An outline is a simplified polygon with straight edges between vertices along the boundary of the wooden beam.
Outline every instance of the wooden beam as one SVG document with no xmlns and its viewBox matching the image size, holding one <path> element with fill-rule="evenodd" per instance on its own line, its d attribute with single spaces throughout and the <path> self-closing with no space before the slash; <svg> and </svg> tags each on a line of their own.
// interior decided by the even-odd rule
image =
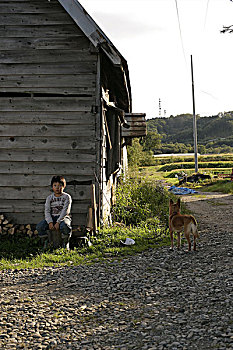
<svg viewBox="0 0 233 350">
<path fill-rule="evenodd" d="M 0 110 L 0 119 L 2 124 L 18 124 L 20 119 L 21 126 L 23 124 L 26 128 L 28 124 L 35 124 L 40 125 L 49 124 L 58 125 L 62 125 L 66 124 L 75 126 L 74 128 L 80 125 L 84 125 L 89 126 L 92 128 L 95 124 L 95 115 L 89 112 L 76 112 L 78 111 L 73 112 L 65 111 L 65 115 L 63 111 L 58 112 L 48 111 L 37 112 L 25 111 L 21 112 L 3 111 Z"/>
<path fill-rule="evenodd" d="M 58 75 L 69 74 L 73 74 L 75 71 L 75 74 L 81 74 L 96 73 L 96 61 L 87 58 L 87 61 L 73 61 L 60 63 L 54 62 L 48 62 L 50 63 L 43 62 L 43 64 L 39 63 L 28 63 L 26 64 L 22 62 L 16 63 L 17 64 L 12 63 L 8 64 L 9 63 L 0 63 L 0 75 L 8 75 L 23 74 L 21 75 L 32 74 L 38 75 L 43 74 L 54 74 Z"/>
<path fill-rule="evenodd" d="M 48 50 L 44 49 L 36 50 L 29 50 L 0 50 L 0 63 L 10 64 L 19 63 L 40 63 L 38 64 L 54 62 L 59 63 L 63 63 L 78 61 L 76 62 L 85 61 L 96 61 L 96 54 L 90 54 L 89 50 L 84 51 L 80 50 Z"/>
<path fill-rule="evenodd" d="M 60 25 L 60 24 L 49 25 L 45 23 L 38 25 L 32 25 L 34 24 L 26 25 L 17 25 L 13 22 L 9 25 L 3 25 L 0 22 L 0 37 L 10 37 L 14 38 L 19 37 L 28 37 L 32 38 L 43 37 L 57 37 L 59 34 L 59 37 L 69 37 L 70 35 L 75 36 L 84 36 L 83 32 L 81 31 L 79 27 L 74 25 L 73 23 Z"/>
<path fill-rule="evenodd" d="M 33 149 L 35 150 L 27 149 L 18 149 L 6 150 L 2 149 L 0 153 L 0 162 L 3 161 L 14 162 L 12 161 L 19 162 L 25 162 L 29 161 L 40 162 L 60 162 L 65 163 L 65 162 L 74 164 L 77 163 L 95 163 L 96 159 L 96 155 L 94 150 L 91 151 L 87 150 L 79 150 L 81 151 L 73 150 L 65 150 L 58 152 L 55 150 L 45 150 Z"/>
<path fill-rule="evenodd" d="M 71 18 L 64 11 L 64 13 L 60 11 L 56 12 L 52 12 L 48 11 L 47 12 L 46 14 L 35 13 L 31 13 L 29 16 L 27 13 L 11 13 L 7 15 L 5 14 L 0 13 L 0 21 L 1 25 L 12 25 L 12 23 L 17 26 L 24 25 L 22 26 L 31 25 L 44 25 L 42 24 L 51 25 L 56 25 L 61 24 L 59 25 L 68 24 L 73 24 L 73 22 Z"/>
<path fill-rule="evenodd" d="M 61 142 L 61 138 L 56 136 L 52 137 L 45 137 L 41 136 L 33 137 L 0 137 L 0 149 L 9 149 L 7 150 L 16 149 L 27 149 L 31 148 L 33 150 L 38 149 L 49 150 L 47 149 L 55 150 L 59 149 L 60 151 L 67 150 L 87 150 L 91 152 L 95 149 L 95 141 L 93 137 L 88 137 L 84 135 L 77 137 L 71 137 L 63 138 L 62 143 Z"/>
<path fill-rule="evenodd" d="M 50 175 L 51 173 L 58 174 L 62 171 L 63 175 L 69 174 L 70 175 L 76 175 L 91 176 L 94 172 L 95 166 L 94 162 L 86 163 L 77 163 L 47 162 L 6 162 L 2 161 L 0 164 L 0 174 L 25 174 L 29 175 L 38 174 L 36 175 L 42 174 L 46 174 Z"/>
<path fill-rule="evenodd" d="M 63 75 L 59 74 L 59 75 L 54 74 L 54 75 L 50 74 L 42 75 L 30 74 L 26 75 L 20 74 L 16 75 L 10 74 L 12 75 L 1 75 L 0 84 L 0 88 L 4 87 L 8 87 L 15 88 L 15 91 L 17 91 L 17 88 L 36 87 L 42 87 L 46 94 L 46 88 L 53 87 L 66 87 L 67 89 L 72 88 L 87 87 L 95 87 L 96 83 L 96 74 L 67 74 Z"/>
<path fill-rule="evenodd" d="M 18 123 L 20 124 L 0 124 L 0 132 L 1 136 L 7 136 L 12 137 L 12 142 L 14 142 L 13 137 L 21 136 L 26 137 L 34 136 L 37 137 L 54 137 L 55 134 L 57 138 L 58 137 L 76 137 L 84 135 L 88 137 L 95 137 L 95 130 L 94 125 L 90 125 L 88 129 L 85 125 L 65 125 L 67 124 L 62 125 L 56 124 L 57 125 L 49 124 L 44 124 L 40 125 L 34 124 L 27 124 L 27 125 Z"/>
<path fill-rule="evenodd" d="M 33 111 L 31 112 L 38 111 L 67 111 L 71 112 L 73 111 L 88 112 L 92 112 L 92 106 L 95 105 L 95 96 L 91 97 L 64 97 L 66 98 L 58 97 L 36 97 L 32 98 L 28 97 L 1 98 L 1 112 L 6 111 Z"/>
<path fill-rule="evenodd" d="M 36 50 L 45 49 L 66 49 L 66 50 L 70 49 L 72 50 L 77 49 L 88 50 L 90 46 L 90 42 L 86 37 L 82 36 L 69 36 L 68 41 L 66 37 L 60 37 L 58 36 L 53 38 L 49 37 L 29 38 L 31 37 L 15 38 L 8 38 L 6 37 L 1 39 L 1 50 L 32 49 L 38 49 Z"/>
</svg>

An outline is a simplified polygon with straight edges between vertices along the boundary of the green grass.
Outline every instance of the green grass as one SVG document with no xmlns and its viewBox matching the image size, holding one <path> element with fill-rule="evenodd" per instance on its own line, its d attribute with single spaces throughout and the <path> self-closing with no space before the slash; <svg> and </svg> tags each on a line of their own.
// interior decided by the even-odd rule
<svg viewBox="0 0 233 350">
<path fill-rule="evenodd" d="M 220 192 L 226 194 L 233 194 L 233 181 L 225 180 L 217 180 L 217 181 L 208 186 L 203 187 L 202 190 L 202 191 L 211 192 Z"/>
<path fill-rule="evenodd" d="M 31 250 L 28 246 L 28 239 L 21 238 L 20 245 L 15 244 L 8 248 L 0 241 L 1 256 L 0 263 L 0 270 L 15 269 L 42 268 L 46 266 L 67 266 L 83 264 L 90 264 L 99 261 L 105 261 L 109 259 L 120 259 L 125 256 L 134 254 L 153 248 L 169 244 L 168 233 L 166 227 L 154 227 L 150 229 L 149 224 L 148 226 L 133 227 L 122 227 L 114 226 L 100 231 L 97 237 L 92 237 L 92 247 L 82 247 L 69 251 L 62 248 L 54 250 L 48 250 L 43 252 L 42 246 L 38 242 L 38 238 L 31 238 Z M 125 241 L 126 237 L 133 238 L 135 241 L 135 245 L 127 246 L 123 245 L 120 241 Z M 25 252 L 21 254 L 23 248 L 27 247 L 27 253 Z M 3 248 L 6 249 L 3 254 Z M 14 240 L 18 240 L 16 236 Z"/>
</svg>

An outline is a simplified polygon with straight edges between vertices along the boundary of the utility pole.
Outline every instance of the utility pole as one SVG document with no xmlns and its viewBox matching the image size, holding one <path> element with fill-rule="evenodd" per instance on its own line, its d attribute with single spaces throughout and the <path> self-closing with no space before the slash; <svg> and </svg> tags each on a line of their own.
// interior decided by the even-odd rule
<svg viewBox="0 0 233 350">
<path fill-rule="evenodd" d="M 159 97 L 159 116 L 161 119 L 161 99 Z"/>
<path fill-rule="evenodd" d="M 192 85 L 192 90 L 193 108 L 193 129 L 194 147 L 195 165 L 195 171 L 197 174 L 198 170 L 198 158 L 197 151 L 198 153 L 197 142 L 197 125 L 196 120 L 195 105 L 195 101 L 194 84 L 194 78 L 193 69 L 193 65 L 192 54 L 191 56 L 191 67 Z"/>
</svg>

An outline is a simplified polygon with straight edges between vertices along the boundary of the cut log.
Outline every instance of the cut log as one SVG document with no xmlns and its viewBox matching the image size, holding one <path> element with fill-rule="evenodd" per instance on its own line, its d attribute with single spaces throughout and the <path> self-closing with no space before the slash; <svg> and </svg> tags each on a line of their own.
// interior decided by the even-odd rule
<svg viewBox="0 0 233 350">
<path fill-rule="evenodd" d="M 9 229 L 8 232 L 9 234 L 13 235 L 15 231 L 15 228 L 13 227 Z"/>
<path fill-rule="evenodd" d="M 33 234 L 33 231 L 32 230 L 28 230 L 27 233 L 28 236 L 29 234 L 30 238 Z"/>
<path fill-rule="evenodd" d="M 48 237 L 49 242 L 55 249 L 61 247 L 62 245 L 62 238 L 60 230 L 56 231 L 58 230 L 49 230 Z"/>
</svg>

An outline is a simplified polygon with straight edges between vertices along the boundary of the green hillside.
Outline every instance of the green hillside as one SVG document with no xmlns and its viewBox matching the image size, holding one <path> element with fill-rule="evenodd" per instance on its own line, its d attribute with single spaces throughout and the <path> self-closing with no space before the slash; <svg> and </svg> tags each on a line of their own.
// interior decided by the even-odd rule
<svg viewBox="0 0 233 350">
<path fill-rule="evenodd" d="M 197 128 L 199 149 L 201 149 L 202 153 L 207 151 L 211 153 L 226 152 L 233 152 L 233 112 L 228 112 L 220 115 L 209 117 L 203 117 L 197 116 Z M 147 123 L 148 132 L 157 131 L 161 136 L 162 148 L 161 146 L 160 153 L 170 153 L 174 144 L 179 148 L 178 152 L 184 151 L 191 152 L 193 143 L 193 116 L 190 114 L 184 114 L 176 116 L 172 116 L 168 118 L 156 118 L 148 120 Z M 181 145 L 185 146 L 182 149 Z"/>
</svg>

